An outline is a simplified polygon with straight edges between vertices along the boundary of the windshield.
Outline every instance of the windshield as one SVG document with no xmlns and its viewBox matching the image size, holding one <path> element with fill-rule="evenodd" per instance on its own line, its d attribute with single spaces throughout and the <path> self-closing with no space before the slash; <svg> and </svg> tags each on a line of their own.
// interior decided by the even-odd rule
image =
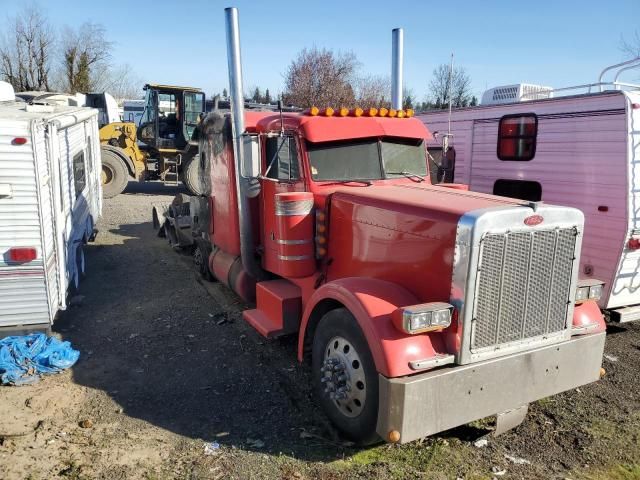
<svg viewBox="0 0 640 480">
<path fill-rule="evenodd" d="M 397 178 L 402 176 L 413 175 L 423 176 L 427 174 L 426 163 L 426 157 L 423 140 L 419 139 L 395 139 L 386 138 L 381 140 L 375 139 L 369 139 L 358 141 L 319 143 L 307 143 L 312 179 L 318 181 L 380 180 L 386 178 Z"/>
</svg>

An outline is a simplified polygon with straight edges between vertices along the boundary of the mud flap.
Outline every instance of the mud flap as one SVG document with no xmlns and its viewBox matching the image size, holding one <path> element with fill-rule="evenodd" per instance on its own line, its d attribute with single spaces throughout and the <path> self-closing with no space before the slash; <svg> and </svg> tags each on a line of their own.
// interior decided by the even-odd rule
<svg viewBox="0 0 640 480">
<path fill-rule="evenodd" d="M 526 404 L 517 408 L 502 412 L 496 415 L 496 427 L 494 432 L 494 436 L 500 435 L 520 425 L 524 420 L 528 411 L 528 404 Z"/>
</svg>

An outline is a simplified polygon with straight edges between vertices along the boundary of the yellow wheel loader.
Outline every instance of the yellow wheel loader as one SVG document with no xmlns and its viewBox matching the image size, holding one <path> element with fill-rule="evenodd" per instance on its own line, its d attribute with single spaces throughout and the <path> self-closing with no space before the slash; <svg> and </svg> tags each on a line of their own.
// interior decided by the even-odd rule
<svg viewBox="0 0 640 480">
<path fill-rule="evenodd" d="M 205 94 L 199 89 L 195 88 L 156 84 L 147 84 L 144 88 L 146 92 L 144 111 L 138 127 L 133 122 L 114 122 L 104 125 L 100 130 L 103 194 L 107 198 L 117 195 L 123 191 L 130 179 L 141 181 L 159 180 L 171 185 L 177 185 L 181 180 L 192 194 L 199 195 L 204 192 L 197 173 L 198 151 L 198 128 L 201 115 L 205 110 Z"/>
</svg>

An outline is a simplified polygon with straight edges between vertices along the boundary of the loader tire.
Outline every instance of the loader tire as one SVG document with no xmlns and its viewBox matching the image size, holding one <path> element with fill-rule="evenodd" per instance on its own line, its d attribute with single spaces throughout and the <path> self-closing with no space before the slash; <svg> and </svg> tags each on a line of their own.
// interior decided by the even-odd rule
<svg viewBox="0 0 640 480">
<path fill-rule="evenodd" d="M 198 196 L 204 195 L 208 192 L 203 187 L 200 177 L 199 166 L 199 156 L 197 155 L 185 161 L 182 166 L 182 182 L 191 194 Z"/>
<path fill-rule="evenodd" d="M 101 176 L 103 195 L 104 198 L 111 198 L 121 193 L 126 188 L 129 179 L 129 175 L 127 167 L 122 160 L 114 153 L 106 149 L 101 149 L 102 165 L 102 171 Z"/>
</svg>

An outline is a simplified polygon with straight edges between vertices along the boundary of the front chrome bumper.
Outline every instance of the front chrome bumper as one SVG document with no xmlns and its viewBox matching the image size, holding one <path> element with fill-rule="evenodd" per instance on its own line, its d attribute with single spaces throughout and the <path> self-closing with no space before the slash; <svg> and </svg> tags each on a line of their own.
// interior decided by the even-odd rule
<svg viewBox="0 0 640 480">
<path fill-rule="evenodd" d="M 584 385 L 599 379 L 605 340 L 605 332 L 571 338 L 565 342 L 482 362 L 440 369 L 407 377 L 393 378 L 379 377 L 379 409 L 377 432 L 384 440 L 392 430 L 400 432 L 400 443 L 405 443 L 483 418 L 523 406 L 533 401 Z"/>
</svg>

